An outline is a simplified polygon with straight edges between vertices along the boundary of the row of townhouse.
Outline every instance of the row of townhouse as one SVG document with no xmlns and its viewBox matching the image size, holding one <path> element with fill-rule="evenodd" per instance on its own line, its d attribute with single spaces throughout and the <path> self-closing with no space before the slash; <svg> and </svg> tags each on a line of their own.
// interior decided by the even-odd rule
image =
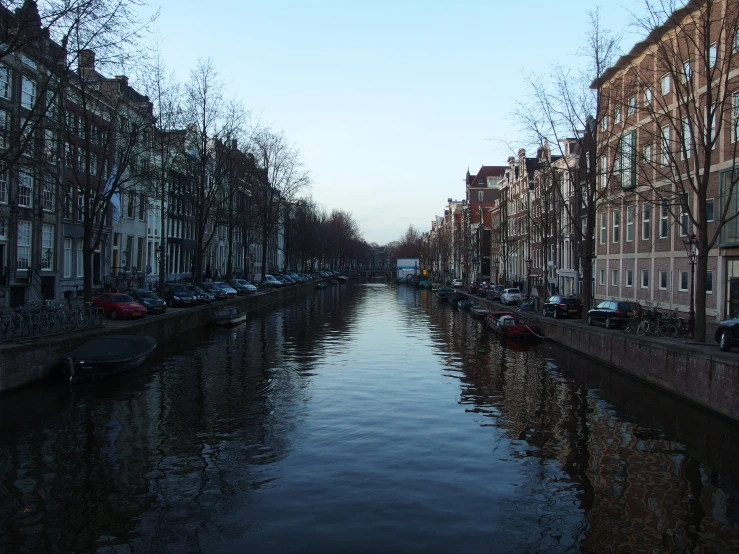
<svg viewBox="0 0 739 554">
<path fill-rule="evenodd" d="M 552 146 L 543 139 L 535 157 L 527 157 L 524 149 L 508 159 L 508 166 L 482 166 L 479 179 L 468 175 L 465 201 L 449 201 L 442 217 L 436 217 L 424 238 L 424 262 L 441 276 L 515 284 L 542 296 L 554 293 L 580 295 L 590 288 L 591 298 L 628 300 L 684 312 L 701 309 L 710 318 L 739 317 L 739 171 L 736 165 L 739 143 L 739 2 L 735 0 L 690 0 L 590 85 L 598 99 L 599 112 L 589 117 L 584 129 Z M 476 202 L 474 185 L 490 187 L 492 195 Z M 490 241 L 476 239 L 490 232 Z M 490 267 L 480 263 L 489 255 Z"/>
<path fill-rule="evenodd" d="M 165 134 L 156 130 L 151 101 L 128 84 L 126 76 L 106 77 L 97 70 L 94 51 L 79 51 L 75 69 L 67 67 L 68 52 L 50 38 L 48 30 L 43 28 L 35 2 L 28 0 L 13 12 L 2 8 L 3 37 L 13 37 L 12 45 L 0 44 L 0 257 L 0 307 L 17 306 L 24 303 L 81 294 L 86 282 L 96 289 L 158 282 L 161 263 L 168 279 L 191 278 L 194 269 L 196 223 L 193 179 L 175 163 L 164 168 L 159 152 Z M 262 272 L 262 247 L 249 210 L 243 208 L 242 193 L 228 195 L 231 202 L 211 214 L 205 224 L 205 248 L 203 264 L 207 276 L 233 275 L 250 277 Z M 283 266 L 279 232 L 269 241 L 267 261 L 269 270 Z M 213 144 L 213 148 L 232 149 L 236 155 L 244 157 L 235 143 L 228 145 Z M 155 181 L 164 172 L 164 191 Z"/>
</svg>

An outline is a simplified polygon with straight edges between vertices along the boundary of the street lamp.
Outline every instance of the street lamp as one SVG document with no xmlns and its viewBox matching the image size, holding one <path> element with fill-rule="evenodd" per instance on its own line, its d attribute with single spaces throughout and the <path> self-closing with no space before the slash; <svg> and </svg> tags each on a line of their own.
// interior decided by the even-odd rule
<svg viewBox="0 0 739 554">
<path fill-rule="evenodd" d="M 529 258 L 525 260 L 525 261 L 527 272 L 527 300 L 531 299 L 530 298 L 531 280 L 531 268 L 532 262 L 531 258 Z"/>
<path fill-rule="evenodd" d="M 691 269 L 690 298 L 690 304 L 688 322 L 688 331 L 690 338 L 694 337 L 695 316 L 694 305 L 694 269 L 697 257 L 697 239 L 694 233 L 684 240 L 683 241 L 689 261 Z"/>
</svg>

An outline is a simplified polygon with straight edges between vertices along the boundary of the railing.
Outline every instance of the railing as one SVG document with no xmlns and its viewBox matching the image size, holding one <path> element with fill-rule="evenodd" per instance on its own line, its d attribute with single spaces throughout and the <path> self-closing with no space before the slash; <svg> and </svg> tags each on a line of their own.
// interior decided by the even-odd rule
<svg viewBox="0 0 739 554">
<path fill-rule="evenodd" d="M 94 307 L 90 305 L 80 306 L 70 309 L 58 302 L 46 301 L 43 305 L 33 302 L 28 302 L 23 306 L 15 310 L 0 313 L 0 341 L 22 340 L 70 332 L 91 327 L 98 327 L 102 325 L 104 314 L 102 308 Z"/>
</svg>

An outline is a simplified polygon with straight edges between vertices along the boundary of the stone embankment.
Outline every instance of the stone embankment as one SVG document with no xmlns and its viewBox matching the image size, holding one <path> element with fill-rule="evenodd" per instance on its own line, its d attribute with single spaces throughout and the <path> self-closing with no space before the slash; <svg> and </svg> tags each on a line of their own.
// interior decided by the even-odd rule
<svg viewBox="0 0 739 554">
<path fill-rule="evenodd" d="M 209 324 L 212 306 L 199 306 L 194 308 L 172 309 L 165 314 L 156 316 L 150 316 L 138 321 L 110 322 L 102 327 L 40 338 L 22 343 L 7 343 L 0 346 L 0 394 L 7 391 L 41 380 L 49 376 L 57 364 L 60 357 L 89 339 L 108 334 L 130 334 L 151 336 L 160 342 Z M 307 283 L 283 289 L 236 298 L 218 303 L 218 305 L 233 305 L 246 313 L 304 295 L 314 290 L 316 283 Z"/>
</svg>

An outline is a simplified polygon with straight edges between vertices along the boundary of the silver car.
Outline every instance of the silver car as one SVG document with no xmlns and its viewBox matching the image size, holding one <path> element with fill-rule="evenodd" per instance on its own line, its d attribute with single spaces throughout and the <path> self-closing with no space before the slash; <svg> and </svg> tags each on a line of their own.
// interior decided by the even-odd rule
<svg viewBox="0 0 739 554">
<path fill-rule="evenodd" d="M 509 288 L 505 289 L 501 295 L 501 302 L 505 305 L 518 304 L 522 298 L 520 290 L 517 288 Z"/>
</svg>

